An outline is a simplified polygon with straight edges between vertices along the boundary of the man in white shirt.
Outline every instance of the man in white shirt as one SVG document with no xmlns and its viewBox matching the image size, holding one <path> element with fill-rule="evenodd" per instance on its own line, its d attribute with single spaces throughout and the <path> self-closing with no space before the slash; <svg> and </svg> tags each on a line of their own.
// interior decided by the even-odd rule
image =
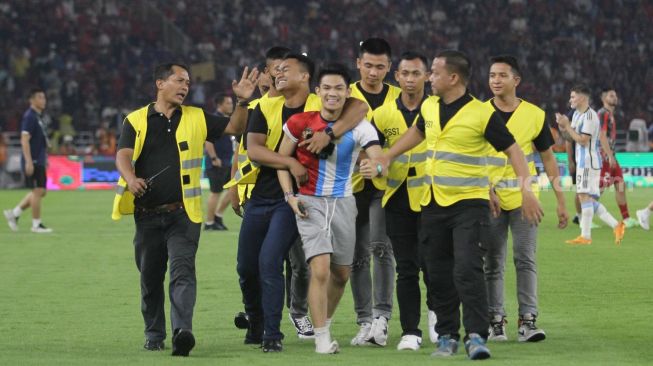
<svg viewBox="0 0 653 366">
<path fill-rule="evenodd" d="M 571 123 L 566 116 L 556 113 L 556 121 L 560 128 L 560 132 L 569 144 L 575 141 L 576 177 L 576 184 L 577 192 L 581 205 L 581 218 L 580 223 L 581 235 L 574 239 L 565 242 L 576 245 L 591 245 L 591 224 L 593 216 L 596 212 L 600 219 L 613 228 L 615 239 L 615 244 L 621 244 L 625 231 L 625 226 L 623 222 L 618 222 L 598 200 L 600 193 L 599 187 L 600 179 L 600 172 L 602 164 L 599 149 L 601 144 L 604 149 L 610 149 L 605 140 L 600 138 L 600 123 L 597 113 L 589 105 L 590 88 L 585 85 L 581 84 L 571 88 L 570 99 L 570 107 L 575 109 Z"/>
</svg>

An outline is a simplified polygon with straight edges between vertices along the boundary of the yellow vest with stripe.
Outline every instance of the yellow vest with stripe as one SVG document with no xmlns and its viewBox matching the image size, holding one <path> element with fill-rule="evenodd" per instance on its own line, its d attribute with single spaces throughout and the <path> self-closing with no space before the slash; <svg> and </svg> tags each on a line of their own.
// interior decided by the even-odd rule
<svg viewBox="0 0 653 366">
<path fill-rule="evenodd" d="M 238 191 L 239 203 L 242 205 L 245 201 L 251 197 L 251 194 L 254 184 L 239 184 L 235 178 L 241 176 L 244 165 L 248 162 L 247 151 L 245 148 L 244 140 L 246 136 L 245 132 L 241 137 L 236 154 L 237 162 L 237 168 L 236 172 L 230 181 L 225 184 L 223 188 L 227 189 L 235 185 L 238 185 L 237 189 Z M 248 110 L 254 110 L 261 100 L 267 100 L 269 97 L 267 93 L 260 98 L 252 100 L 248 105 Z"/>
<path fill-rule="evenodd" d="M 395 159 L 391 162 L 385 184 L 385 192 L 381 202 L 384 207 L 390 198 L 401 186 L 406 180 L 409 202 L 411 210 L 417 212 L 421 211 L 421 207 L 420 202 L 427 187 L 423 183 L 423 178 L 426 172 L 427 148 L 427 143 L 424 141 L 418 145 Z M 384 135 L 385 139 L 384 151 L 386 151 L 397 142 L 402 135 L 409 129 L 396 100 L 392 103 L 387 103 L 381 106 L 374 111 L 373 119 L 378 130 Z M 412 167 L 416 174 L 413 176 L 409 176 L 409 171 Z M 411 124 L 414 124 L 418 117 L 417 115 Z"/>
<path fill-rule="evenodd" d="M 179 147 L 179 143 L 176 144 L 179 152 L 180 162 L 180 177 L 183 201 L 186 212 L 190 220 L 196 223 L 202 223 L 201 192 L 200 184 L 204 146 L 207 135 L 205 116 L 202 109 L 189 106 L 181 106 L 182 112 L 181 119 L 175 135 L 177 142 L 187 142 L 189 149 L 182 151 Z M 132 165 L 138 159 L 143 147 L 147 130 L 147 118 L 149 105 L 130 113 L 124 123 L 131 123 L 136 133 Z M 134 213 L 134 196 L 127 188 L 127 182 L 120 176 L 117 186 L 117 190 L 113 206 L 112 219 L 117 220 L 123 215 Z M 187 184 L 184 184 L 184 175 L 190 178 Z"/>
<path fill-rule="evenodd" d="M 532 178 L 531 187 L 536 196 L 539 196 L 539 186 L 534 178 L 537 174 L 535 166 L 535 151 L 533 145 L 533 141 L 539 134 L 545 122 L 545 112 L 538 107 L 521 99 L 521 102 L 510 118 L 507 122 L 507 128 L 513 135 L 517 143 L 525 154 L 528 165 L 529 173 Z M 501 208 L 505 210 L 512 210 L 521 207 L 522 203 L 522 198 L 519 181 L 515 172 L 506 155 L 502 152 L 491 151 L 494 153 L 490 156 L 506 161 L 503 166 L 495 165 L 489 165 L 489 175 L 491 184 L 493 185 L 500 201 Z M 494 109 L 490 100 L 485 103 Z"/>
<path fill-rule="evenodd" d="M 361 90 L 356 83 L 350 84 L 351 92 L 351 96 L 364 102 L 368 105 L 369 109 L 366 115 L 366 119 L 370 121 L 372 120 L 374 111 L 369 104 Z M 401 89 L 395 86 L 388 84 L 389 88 L 382 105 L 377 108 L 377 109 L 389 103 L 394 103 L 401 93 Z M 364 187 L 364 178 L 356 170 L 352 175 L 352 191 L 355 193 L 360 192 Z M 375 179 L 374 178 L 373 183 L 376 188 L 380 190 L 385 190 L 385 180 Z"/>
<path fill-rule="evenodd" d="M 431 188 L 426 190 L 421 205 L 428 205 L 431 201 L 431 196 L 435 197 L 437 204 L 441 206 L 448 206 L 465 199 L 489 199 L 488 162 L 488 156 L 491 146 L 484 137 L 484 131 L 494 110 L 482 102 L 474 98 L 460 109 L 447 123 L 444 129 L 441 128 L 439 109 L 440 105 L 435 98 L 429 98 L 422 104 L 421 113 L 425 121 L 425 130 L 427 145 L 432 151 L 431 157 L 427 163 L 427 174 L 424 181 Z"/>
<path fill-rule="evenodd" d="M 260 109 L 267 122 L 268 129 L 266 141 L 265 145 L 269 150 L 274 151 L 281 140 L 283 133 L 282 129 L 283 125 L 282 116 L 285 99 L 282 95 L 279 97 L 268 98 L 265 101 L 261 99 L 259 102 Z M 260 164 L 250 160 L 249 157 L 247 159 L 239 169 L 234 177 L 225 187 L 237 184 L 255 184 L 260 168 Z M 304 109 L 305 112 L 314 111 L 319 111 L 322 107 L 320 98 L 316 95 L 312 93 L 307 98 Z"/>
</svg>

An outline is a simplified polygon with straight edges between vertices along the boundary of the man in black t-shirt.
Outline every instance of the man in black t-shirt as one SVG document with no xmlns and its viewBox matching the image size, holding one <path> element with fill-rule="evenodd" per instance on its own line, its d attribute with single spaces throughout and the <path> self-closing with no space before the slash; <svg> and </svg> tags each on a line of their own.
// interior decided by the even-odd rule
<svg viewBox="0 0 653 366">
<path fill-rule="evenodd" d="M 206 178 L 208 178 L 210 187 L 210 193 L 207 203 L 205 225 L 204 230 L 228 230 L 223 221 L 223 214 L 230 202 L 230 195 L 232 194 L 228 189 L 223 196 L 223 187 L 231 178 L 232 158 L 234 154 L 234 148 L 231 136 L 223 136 L 213 141 L 207 141 L 205 144 L 206 153 L 204 162 Z M 234 105 L 232 97 L 226 94 L 220 94 L 215 97 L 216 109 L 216 114 L 219 116 L 229 117 L 232 113 Z"/>
<path fill-rule="evenodd" d="M 241 134 L 245 127 L 244 123 L 230 122 L 227 118 L 208 114 L 198 108 L 183 106 L 183 102 L 189 91 L 190 81 L 188 69 L 185 65 L 171 63 L 157 66 L 154 71 L 157 93 L 156 101 L 128 115 L 124 122 L 116 159 L 116 166 L 121 174 L 112 217 L 117 220 L 123 214 L 134 213 L 136 228 L 134 242 L 136 263 L 140 273 L 141 291 L 141 307 L 145 325 L 145 349 L 154 351 L 163 350 L 166 328 L 164 305 L 164 285 L 167 263 L 170 263 L 170 276 L 169 294 L 171 306 L 172 356 L 188 356 L 195 343 L 192 331 L 192 319 L 196 296 L 195 258 L 199 241 L 201 221 L 201 192 L 199 185 L 202 152 L 205 140 L 214 140 L 224 134 Z M 249 98 L 254 90 L 258 73 L 255 69 L 248 76 L 246 68 L 243 77 L 237 85 L 234 81 L 234 93 L 240 98 Z"/>
<path fill-rule="evenodd" d="M 29 91 L 29 100 L 30 106 L 23 116 L 21 127 L 22 168 L 26 178 L 26 185 L 31 191 L 12 209 L 3 210 L 11 231 L 18 231 L 18 219 L 24 210 L 31 208 L 32 212 L 32 226 L 31 231 L 35 233 L 49 233 L 53 230 L 43 225 L 41 221 L 41 200 L 45 196 L 47 178 L 46 174 L 48 141 L 44 123 L 41 117 L 47 102 L 44 90 L 36 88 Z"/>
</svg>

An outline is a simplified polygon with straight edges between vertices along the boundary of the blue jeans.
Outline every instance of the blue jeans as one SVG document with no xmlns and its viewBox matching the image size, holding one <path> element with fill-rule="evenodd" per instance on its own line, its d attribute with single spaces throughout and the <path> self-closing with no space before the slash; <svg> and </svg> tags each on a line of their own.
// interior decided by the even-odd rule
<svg viewBox="0 0 653 366">
<path fill-rule="evenodd" d="M 284 292 L 285 282 L 283 274 L 283 267 L 284 259 L 298 235 L 294 213 L 288 204 L 282 199 L 271 199 L 253 196 L 245 205 L 245 211 L 239 237 L 237 260 L 237 269 L 246 313 L 250 316 L 250 321 L 257 322 L 263 321 L 264 329 L 263 340 L 274 340 L 283 339 L 280 327 L 284 302 Z"/>
</svg>

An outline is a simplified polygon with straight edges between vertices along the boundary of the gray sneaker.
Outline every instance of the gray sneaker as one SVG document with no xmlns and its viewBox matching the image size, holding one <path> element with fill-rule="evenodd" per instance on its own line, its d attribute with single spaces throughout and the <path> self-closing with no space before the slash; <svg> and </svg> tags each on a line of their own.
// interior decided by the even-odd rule
<svg viewBox="0 0 653 366">
<path fill-rule="evenodd" d="M 3 211 L 4 215 L 11 230 L 15 232 L 18 231 L 18 227 L 17 220 L 18 222 L 18 217 L 14 216 L 13 212 L 11 209 L 7 209 Z"/>
<path fill-rule="evenodd" d="M 431 354 L 431 356 L 438 357 L 448 357 L 453 355 L 457 353 L 458 347 L 458 340 L 452 339 L 450 335 L 440 335 L 438 339 L 436 351 Z"/>
<path fill-rule="evenodd" d="M 504 316 L 499 315 L 495 315 L 490 322 L 489 334 L 488 339 L 490 341 L 506 341 L 508 340 L 505 329 L 506 320 Z"/>
<path fill-rule="evenodd" d="M 526 314 L 522 316 L 521 315 L 519 320 L 518 335 L 518 342 L 536 342 L 544 340 L 546 337 L 545 332 L 541 329 L 537 328 L 536 323 L 536 316 L 530 314 Z"/>
</svg>

